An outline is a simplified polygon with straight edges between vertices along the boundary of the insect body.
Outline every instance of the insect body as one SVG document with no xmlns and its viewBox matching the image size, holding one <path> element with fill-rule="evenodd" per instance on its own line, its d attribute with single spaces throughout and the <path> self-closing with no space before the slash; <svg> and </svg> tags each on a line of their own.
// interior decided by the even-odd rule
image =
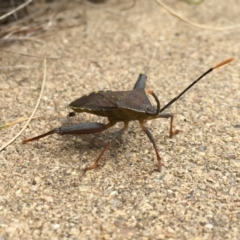
<svg viewBox="0 0 240 240">
<path fill-rule="evenodd" d="M 215 69 L 232 61 L 234 58 L 230 58 L 216 65 L 215 67 L 211 68 L 203 74 L 185 89 L 176 97 L 171 100 L 168 104 L 161 108 L 158 98 L 152 90 L 145 91 L 145 87 L 147 76 L 141 73 L 133 89 L 129 91 L 102 91 L 90 93 L 89 95 L 85 95 L 69 104 L 69 107 L 75 112 L 85 112 L 108 118 L 109 123 L 105 124 L 93 122 L 87 123 L 81 123 L 70 126 L 63 126 L 52 130 L 39 136 L 24 140 L 23 139 L 23 144 L 46 136 L 55 133 L 62 135 L 69 134 L 88 134 L 101 132 L 113 126 L 118 122 L 124 122 L 124 127 L 116 132 L 114 134 L 106 144 L 98 157 L 93 164 L 85 169 L 85 171 L 96 168 L 102 156 L 112 141 L 126 131 L 129 121 L 138 120 L 142 129 L 147 135 L 154 147 L 158 163 L 158 170 L 161 171 L 162 162 L 153 136 L 149 130 L 145 125 L 146 121 L 159 118 L 170 118 L 170 128 L 169 132 L 170 136 L 177 134 L 178 130 L 173 131 L 173 114 L 169 113 L 164 113 L 162 112 L 176 101 L 187 91 L 201 79 Z M 156 102 L 156 106 L 153 106 L 150 101 L 147 94 L 152 95 Z"/>
</svg>

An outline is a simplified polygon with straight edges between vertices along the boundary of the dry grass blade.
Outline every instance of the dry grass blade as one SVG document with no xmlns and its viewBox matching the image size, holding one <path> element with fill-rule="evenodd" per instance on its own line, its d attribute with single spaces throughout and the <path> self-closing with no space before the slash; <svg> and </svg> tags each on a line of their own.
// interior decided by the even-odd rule
<svg viewBox="0 0 240 240">
<path fill-rule="evenodd" d="M 33 118 L 35 114 L 41 100 L 45 84 L 46 80 L 46 76 L 47 70 L 46 64 L 47 60 L 45 58 L 44 61 L 44 73 L 41 89 L 38 100 L 37 101 L 36 105 L 31 115 L 26 123 L 20 131 L 9 141 L 0 148 L 0 152 L 1 151 L 4 149 L 18 138 L 26 128 L 30 122 Z"/>
<path fill-rule="evenodd" d="M 7 13 L 0 17 L 0 21 L 9 16 L 13 14 L 22 9 L 28 5 L 33 1 L 31 0 L 29 0 L 25 3 L 24 3 L 16 8 Z"/>
<path fill-rule="evenodd" d="M 58 59 L 69 58 L 65 56 L 57 57 L 50 57 L 42 56 L 32 55 L 24 53 L 16 52 L 8 50 L 4 50 L 0 49 L 1 52 L 4 52 L 14 54 L 25 56 L 34 58 L 43 59 L 47 59 L 56 60 Z"/>
<path fill-rule="evenodd" d="M 200 24 L 196 23 L 193 22 L 184 17 L 181 16 L 172 9 L 166 5 L 161 1 L 159 0 L 155 0 L 158 4 L 168 12 L 182 21 L 192 26 L 199 28 L 210 30 L 224 31 L 225 30 L 232 30 L 238 28 L 240 28 L 240 25 L 235 25 L 223 27 L 217 27 L 205 25 Z"/>
</svg>

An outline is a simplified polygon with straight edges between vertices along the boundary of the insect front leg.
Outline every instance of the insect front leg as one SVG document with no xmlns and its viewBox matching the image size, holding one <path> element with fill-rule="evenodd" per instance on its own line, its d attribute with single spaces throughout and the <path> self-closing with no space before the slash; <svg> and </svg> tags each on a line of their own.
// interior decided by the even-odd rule
<svg viewBox="0 0 240 240">
<path fill-rule="evenodd" d="M 170 126 L 169 133 L 171 138 L 174 134 L 175 135 L 178 134 L 180 131 L 176 129 L 177 130 L 173 130 L 173 121 L 174 115 L 170 113 L 161 113 L 156 116 L 159 118 L 170 118 Z"/>
<path fill-rule="evenodd" d="M 159 154 L 156 144 L 155 140 L 152 134 L 149 130 L 144 124 L 144 122 L 140 122 L 140 125 L 143 131 L 145 132 L 152 143 L 155 150 L 156 155 L 158 163 L 158 170 L 161 171 L 162 164 L 160 155 Z"/>
</svg>

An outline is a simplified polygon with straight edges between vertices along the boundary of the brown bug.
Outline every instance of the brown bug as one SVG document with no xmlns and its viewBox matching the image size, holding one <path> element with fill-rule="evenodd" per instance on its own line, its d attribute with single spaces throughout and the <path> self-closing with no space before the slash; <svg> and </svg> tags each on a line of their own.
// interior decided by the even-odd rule
<svg viewBox="0 0 240 240">
<path fill-rule="evenodd" d="M 161 158 L 158 152 L 156 144 L 153 136 L 149 130 L 145 125 L 146 121 L 158 118 L 170 118 L 170 129 L 169 131 L 170 137 L 178 133 L 178 130 L 173 131 L 173 114 L 169 113 L 161 113 L 176 101 L 187 91 L 201 79 L 213 70 L 222 66 L 232 61 L 233 57 L 218 64 L 204 73 L 197 79 L 181 92 L 178 96 L 174 98 L 168 103 L 164 107 L 160 108 L 160 104 L 158 98 L 152 90 L 145 91 L 145 87 L 147 76 L 141 73 L 133 89 L 129 91 L 103 91 L 93 92 L 88 95 L 85 95 L 69 104 L 69 107 L 75 112 L 85 112 L 97 115 L 103 117 L 107 117 L 109 122 L 106 124 L 94 122 L 86 123 L 82 123 L 70 126 L 63 126 L 52 130 L 39 136 L 23 140 L 24 144 L 31 141 L 36 140 L 51 134 L 56 133 L 61 135 L 70 134 L 89 134 L 101 132 L 113 126 L 118 122 L 124 122 L 124 127 L 113 134 L 93 164 L 85 169 L 85 171 L 96 168 L 100 159 L 112 141 L 125 132 L 128 127 L 128 123 L 131 121 L 138 120 L 142 129 L 147 135 L 154 147 L 158 163 L 158 169 L 160 172 L 162 164 Z M 152 95 L 156 102 L 157 106 L 153 106 L 148 98 L 147 94 Z"/>
</svg>

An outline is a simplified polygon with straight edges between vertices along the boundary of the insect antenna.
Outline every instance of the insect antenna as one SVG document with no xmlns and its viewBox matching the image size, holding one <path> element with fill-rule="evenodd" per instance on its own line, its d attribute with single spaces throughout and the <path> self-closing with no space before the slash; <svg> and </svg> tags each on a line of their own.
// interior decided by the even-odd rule
<svg viewBox="0 0 240 240">
<path fill-rule="evenodd" d="M 147 90 L 147 93 L 153 96 L 157 104 L 157 108 L 156 113 L 152 114 L 154 115 L 158 115 L 160 111 L 160 103 L 157 97 L 153 91 L 151 90 Z"/>
<path fill-rule="evenodd" d="M 186 92 L 199 81 L 204 77 L 215 69 L 220 67 L 232 61 L 233 59 L 234 61 L 234 58 L 230 58 L 222 62 L 211 68 L 204 73 L 197 79 L 193 82 L 183 91 L 176 97 L 174 98 L 168 103 L 163 107 L 161 108 L 159 112 L 162 112 L 176 101 Z"/>
</svg>

